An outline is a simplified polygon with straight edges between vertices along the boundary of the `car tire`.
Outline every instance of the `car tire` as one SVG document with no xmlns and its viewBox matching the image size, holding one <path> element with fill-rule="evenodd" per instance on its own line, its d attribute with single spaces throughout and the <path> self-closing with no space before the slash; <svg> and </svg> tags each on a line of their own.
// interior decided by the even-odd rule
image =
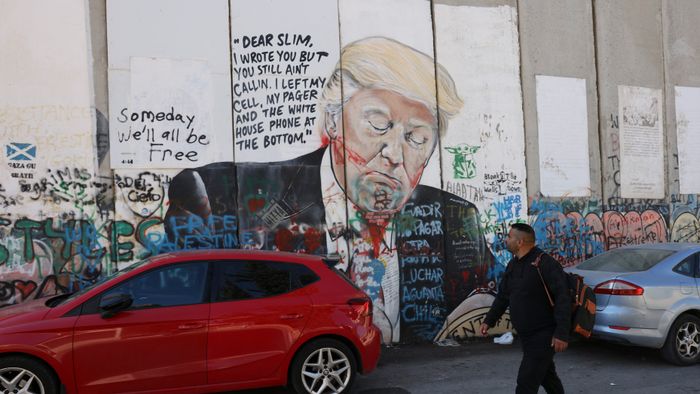
<svg viewBox="0 0 700 394">
<path fill-rule="evenodd" d="M 290 383 L 295 392 L 302 394 L 349 393 L 357 372 L 357 363 L 353 352 L 342 342 L 332 339 L 321 339 L 309 343 L 303 346 L 294 357 L 290 370 Z"/>
<path fill-rule="evenodd" d="M 46 394 L 55 394 L 59 393 L 60 385 L 56 376 L 52 370 L 44 364 L 34 359 L 18 356 L 8 356 L 0 359 L 0 392 L 26 392 Z M 28 387 L 28 390 L 22 391 Z"/>
<path fill-rule="evenodd" d="M 663 358 L 671 363 L 681 366 L 687 366 L 697 363 L 700 359 L 700 318 L 695 316 L 686 314 L 679 317 L 674 323 L 669 331 L 664 345 L 661 352 Z"/>
</svg>

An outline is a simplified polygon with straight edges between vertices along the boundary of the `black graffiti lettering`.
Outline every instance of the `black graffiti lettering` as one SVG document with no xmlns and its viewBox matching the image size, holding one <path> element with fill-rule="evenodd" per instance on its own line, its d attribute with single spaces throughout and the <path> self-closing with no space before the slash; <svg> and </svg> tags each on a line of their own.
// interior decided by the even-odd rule
<svg viewBox="0 0 700 394">
<path fill-rule="evenodd" d="M 274 94 L 267 95 L 266 99 L 268 105 L 273 105 L 277 104 L 280 100 L 280 93 L 272 93 Z"/>
<path fill-rule="evenodd" d="M 263 109 L 263 115 L 267 117 L 276 116 L 280 116 L 284 114 L 283 107 L 284 106 L 273 106 L 275 107 L 271 107 Z"/>
<path fill-rule="evenodd" d="M 254 96 L 249 98 L 241 99 L 233 101 L 233 108 L 234 112 L 239 113 L 248 110 L 253 109 L 259 106 Z"/>
<path fill-rule="evenodd" d="M 255 69 L 252 67 L 247 67 L 243 68 L 239 67 L 234 67 L 233 70 L 236 76 L 237 81 L 242 79 L 240 78 L 247 78 L 251 77 L 255 75 Z M 234 92 L 239 89 L 237 89 L 234 85 Z"/>
<path fill-rule="evenodd" d="M 251 111 L 241 114 L 237 114 L 235 117 L 235 122 L 238 123 L 246 123 L 253 122 L 257 119 L 258 115 L 259 114 L 255 111 Z"/>
<path fill-rule="evenodd" d="M 267 79 L 261 80 L 254 80 L 245 82 L 237 83 L 233 85 L 233 90 L 235 95 L 238 96 L 263 89 L 269 89 L 269 83 Z"/>
<path fill-rule="evenodd" d="M 185 124 L 187 128 L 190 128 L 195 119 L 195 115 L 188 115 L 175 112 L 175 108 L 171 105 L 170 111 L 166 112 L 161 111 L 159 112 L 155 112 L 151 110 L 143 110 L 139 112 L 134 112 L 128 113 L 128 108 L 124 108 L 120 111 L 120 115 L 116 119 L 121 123 L 126 123 L 127 121 L 144 123 L 148 122 L 153 123 L 157 121 L 162 121 L 179 122 Z"/>
<path fill-rule="evenodd" d="M 321 88 L 325 82 L 326 78 L 318 77 L 320 78 L 298 78 L 284 79 L 280 79 L 280 85 L 282 89 L 287 89 L 296 90 L 300 89 Z"/>
<path fill-rule="evenodd" d="M 297 53 L 292 51 L 281 50 L 277 50 L 279 51 L 276 51 L 278 57 L 281 61 L 292 62 L 296 61 L 296 59 Z"/>
<path fill-rule="evenodd" d="M 261 46 L 271 46 L 273 38 L 274 38 L 273 34 L 265 34 L 267 35 L 249 36 L 243 36 L 243 48 L 253 47 L 253 48 Z"/>
<path fill-rule="evenodd" d="M 272 146 L 282 144 L 293 144 L 299 142 L 305 144 L 304 133 L 302 132 L 291 134 L 287 133 L 276 135 L 268 135 L 264 136 L 264 147 Z"/>
<path fill-rule="evenodd" d="M 310 113 L 314 113 L 316 110 L 316 104 L 290 104 L 292 105 L 288 105 L 288 110 L 290 114 Z"/>
<path fill-rule="evenodd" d="M 303 62 L 310 62 L 314 60 L 315 60 L 319 63 L 323 58 L 328 56 L 328 52 L 320 51 L 313 52 L 311 51 L 300 51 L 300 61 Z"/>
<path fill-rule="evenodd" d="M 149 162 L 160 161 L 165 161 L 170 158 L 173 158 L 178 161 L 188 160 L 191 162 L 196 162 L 199 160 L 197 151 L 186 151 L 188 152 L 178 150 L 174 151 L 171 149 L 159 149 L 158 147 L 164 145 L 160 143 L 151 143 L 149 149 Z M 156 153 L 160 152 L 160 154 Z"/>
<path fill-rule="evenodd" d="M 311 36 L 309 35 L 294 34 L 290 35 L 289 33 L 282 33 L 277 35 L 277 46 L 303 45 L 308 47 L 312 47 L 313 45 L 311 42 Z"/>
<path fill-rule="evenodd" d="M 237 139 L 243 137 L 247 136 L 261 133 L 265 131 L 264 126 L 262 122 L 259 122 L 251 125 L 239 126 L 235 126 L 235 135 Z"/>
<path fill-rule="evenodd" d="M 186 142 L 190 144 L 194 144 L 207 145 L 210 143 L 206 134 L 199 134 L 195 133 L 193 129 L 189 129 L 189 134 L 186 139 Z"/>
<path fill-rule="evenodd" d="M 233 54 L 234 72 L 236 81 L 233 85 L 234 134 L 236 148 L 240 150 L 248 150 L 287 144 L 305 143 L 305 135 L 313 136 L 314 124 L 317 116 L 310 116 L 316 112 L 319 93 L 325 84 L 327 78 L 309 75 L 310 65 L 321 62 L 329 56 L 328 51 L 307 49 L 313 46 L 310 34 L 301 34 L 283 33 L 279 34 L 257 34 L 234 39 L 233 44 L 241 44 L 244 51 Z M 274 135 L 263 135 L 268 132 L 279 132 Z M 279 47 L 272 50 L 271 46 Z"/>
<path fill-rule="evenodd" d="M 275 62 L 275 53 L 272 51 L 265 51 L 263 52 L 252 52 L 245 54 L 241 54 L 241 63 L 246 64 L 252 63 Z"/>
<path fill-rule="evenodd" d="M 313 100 L 317 99 L 317 90 L 313 89 L 305 90 L 283 91 L 283 100 L 287 102 L 292 101 L 306 101 Z"/>
<path fill-rule="evenodd" d="M 239 150 L 257 150 L 258 146 L 257 139 L 244 139 L 246 140 L 242 140 L 236 141 L 236 146 L 237 146 Z"/>
<path fill-rule="evenodd" d="M 304 64 L 292 65 L 290 64 L 286 66 L 285 70 L 285 74 L 288 75 L 301 75 L 306 73 L 308 69 L 308 64 Z"/>
<path fill-rule="evenodd" d="M 282 75 L 283 73 L 280 64 L 263 64 L 257 66 L 257 73 L 260 75 Z"/>
<path fill-rule="evenodd" d="M 132 190 L 128 193 L 128 197 L 129 201 L 134 202 L 156 202 L 161 200 L 162 196 L 158 194 L 153 193 L 153 188 L 151 188 L 146 192 L 140 192 L 137 190 Z"/>
<path fill-rule="evenodd" d="M 300 127 L 301 125 L 300 119 L 297 117 L 293 117 L 291 118 L 274 119 L 269 121 L 269 130 L 282 129 L 287 129 L 295 127 Z"/>
</svg>

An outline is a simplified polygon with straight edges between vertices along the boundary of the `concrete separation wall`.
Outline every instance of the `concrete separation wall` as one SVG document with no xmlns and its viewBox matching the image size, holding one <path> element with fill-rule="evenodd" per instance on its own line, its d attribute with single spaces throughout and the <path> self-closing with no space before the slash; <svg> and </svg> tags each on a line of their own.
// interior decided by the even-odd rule
<svg viewBox="0 0 700 394">
<path fill-rule="evenodd" d="M 617 246 L 666 241 L 700 241 L 697 196 L 682 141 L 689 141 L 687 109 L 700 104 L 688 99 L 700 85 L 700 41 L 693 32 L 700 15 L 700 3 L 692 0 L 384 0 L 380 1 L 328 0 L 104 1 L 58 0 L 50 7 L 37 0 L 0 0 L 0 34 L 11 38 L 0 45 L 0 96 L 0 307 L 81 288 L 140 259 L 175 250 L 217 248 L 253 248 L 340 256 L 339 267 L 374 300 L 376 320 L 386 343 L 429 341 L 473 336 L 491 302 L 510 255 L 503 243 L 511 223 L 528 222 L 536 229 L 539 245 L 568 267 Z M 511 328 L 507 316 L 498 324 L 500 332 Z"/>
</svg>

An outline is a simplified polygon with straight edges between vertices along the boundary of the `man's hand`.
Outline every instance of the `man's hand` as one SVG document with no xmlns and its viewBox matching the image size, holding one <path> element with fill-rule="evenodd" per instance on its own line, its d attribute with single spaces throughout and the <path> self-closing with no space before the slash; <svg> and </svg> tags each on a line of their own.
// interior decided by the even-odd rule
<svg viewBox="0 0 700 394">
<path fill-rule="evenodd" d="M 554 348 L 555 352 L 562 352 L 566 350 L 568 346 L 568 342 L 558 339 L 553 337 L 552 339 L 551 346 Z"/>
<path fill-rule="evenodd" d="M 480 327 L 480 332 L 482 336 L 486 336 L 488 331 L 489 327 L 486 323 L 482 323 Z"/>
</svg>

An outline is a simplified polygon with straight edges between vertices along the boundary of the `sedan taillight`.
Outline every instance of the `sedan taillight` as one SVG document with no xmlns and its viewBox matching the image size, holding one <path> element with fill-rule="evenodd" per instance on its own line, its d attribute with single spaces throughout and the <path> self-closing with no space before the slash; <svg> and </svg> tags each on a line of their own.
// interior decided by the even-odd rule
<svg viewBox="0 0 700 394">
<path fill-rule="evenodd" d="M 373 312 L 373 306 L 370 298 L 366 297 L 359 298 L 353 298 L 348 300 L 347 304 L 351 306 L 353 311 L 353 319 L 358 319 L 364 317 L 371 317 Z"/>
<path fill-rule="evenodd" d="M 622 280 L 617 279 L 613 279 L 601 283 L 597 285 L 594 289 L 595 294 L 619 295 L 626 296 L 641 296 L 644 292 L 643 288 L 632 283 Z"/>
</svg>

